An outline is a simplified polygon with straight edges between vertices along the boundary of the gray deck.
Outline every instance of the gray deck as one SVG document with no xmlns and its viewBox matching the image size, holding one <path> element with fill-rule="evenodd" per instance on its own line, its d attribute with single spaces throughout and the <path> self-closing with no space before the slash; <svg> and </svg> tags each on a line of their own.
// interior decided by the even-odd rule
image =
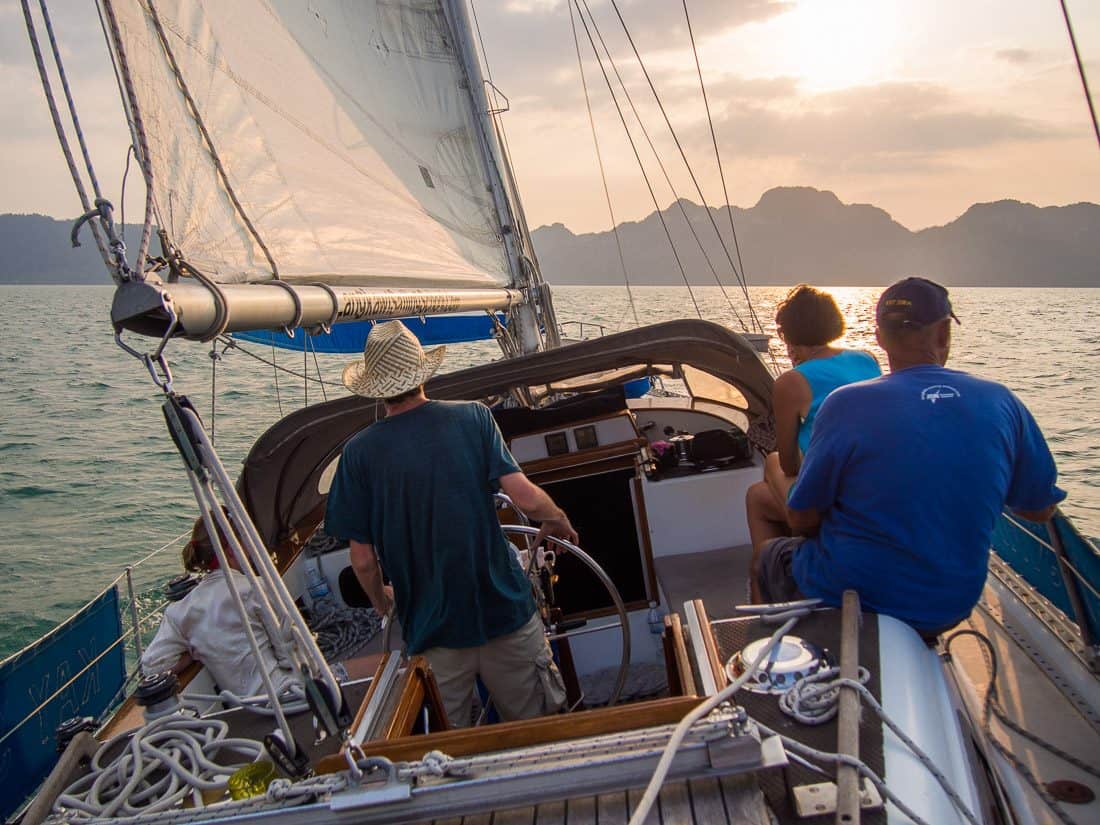
<svg viewBox="0 0 1100 825">
<path fill-rule="evenodd" d="M 658 581 L 668 601 L 669 610 L 680 612 L 685 601 L 702 598 L 712 619 L 732 617 L 734 605 L 748 603 L 748 582 L 749 566 L 752 550 L 750 544 L 695 553 L 660 557 L 654 560 Z"/>
<path fill-rule="evenodd" d="M 724 777 L 695 779 L 665 784 L 647 819 L 645 825 L 768 825 L 769 821 L 762 797 L 751 777 Z M 431 821 L 433 825 L 598 825 L 626 825 L 643 793 L 641 789 L 583 797 L 549 803 Z"/>
</svg>

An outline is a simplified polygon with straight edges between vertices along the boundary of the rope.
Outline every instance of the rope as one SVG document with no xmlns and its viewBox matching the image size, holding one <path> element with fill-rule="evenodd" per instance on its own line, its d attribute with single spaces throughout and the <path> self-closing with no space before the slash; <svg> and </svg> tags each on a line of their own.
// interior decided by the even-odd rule
<svg viewBox="0 0 1100 825">
<path fill-rule="evenodd" d="M 845 684 L 855 683 L 851 680 L 838 679 L 840 669 L 835 667 L 823 670 L 797 680 L 792 687 L 780 696 L 779 705 L 782 712 L 803 724 L 815 726 L 827 723 L 838 714 L 840 687 Z M 865 684 L 870 678 L 870 672 L 861 666 L 858 670 L 859 679 L 858 684 Z"/>
<path fill-rule="evenodd" d="M 277 401 L 280 416 L 280 420 L 284 415 L 279 384 L 279 374 L 280 368 L 277 364 L 276 359 L 276 348 L 273 341 L 271 344 L 272 355 L 272 359 L 270 363 L 273 369 L 274 382 Z M 241 348 L 241 352 L 252 355 L 242 348 Z"/>
<path fill-rule="evenodd" d="M 352 608 L 338 604 L 330 596 L 314 600 L 308 623 L 311 631 L 315 634 L 318 646 L 327 661 L 341 661 L 358 651 L 381 631 L 382 617 L 372 608 Z"/>
<path fill-rule="evenodd" d="M 713 263 L 681 200 L 679 193 L 639 113 L 627 86 L 605 41 L 586 0 L 582 0 L 593 27 L 637 123 L 673 196 L 673 203 L 678 209 L 706 264 L 721 292 L 731 314 L 742 329 L 748 329 L 729 297 Z"/>
<path fill-rule="evenodd" d="M 682 0 L 684 13 L 694 58 L 709 129 L 715 154 L 716 163 L 722 187 L 723 196 L 739 268 L 741 272 L 745 272 L 736 231 L 721 158 L 706 90 L 687 4 L 687 0 Z M 747 277 L 742 281 L 742 290 L 745 296 L 750 316 L 757 331 L 762 332 L 763 328 L 755 312 L 745 284 Z"/>
<path fill-rule="evenodd" d="M 113 0 L 100 0 L 111 32 L 111 40 L 114 45 L 114 58 L 117 64 L 116 71 L 121 78 L 125 91 L 123 102 L 131 124 L 131 131 L 136 143 L 138 157 L 146 188 L 145 206 L 142 232 L 137 259 L 139 272 L 141 271 L 147 256 L 152 231 L 153 217 L 153 201 L 154 183 L 147 137 L 136 94 L 120 29 L 113 5 Z M 123 275 L 127 276 L 131 274 L 124 256 L 125 247 L 118 251 L 120 255 L 120 266 L 124 268 Z"/>
<path fill-rule="evenodd" d="M 614 236 L 621 268 L 628 295 L 629 308 L 633 315 L 635 326 L 640 326 L 636 305 L 626 265 L 617 221 L 614 212 L 607 182 L 605 170 L 597 132 L 592 111 L 589 93 L 583 66 L 573 11 L 573 5 L 569 4 L 569 8 L 571 25 L 580 76 L 586 104 L 587 113 L 593 140 L 612 229 Z"/>
<path fill-rule="evenodd" d="M 685 736 L 695 722 L 732 697 L 756 672 L 785 634 L 797 623 L 799 615 L 789 619 L 773 633 L 746 671 L 724 689 L 700 704 L 685 716 L 673 731 L 642 797 L 629 820 L 629 825 L 641 825 L 646 819 L 655 801 L 677 751 Z"/>
<path fill-rule="evenodd" d="M 307 332 L 304 343 L 306 347 L 310 348 L 312 352 L 315 370 L 317 374 L 317 378 L 322 394 L 323 399 L 326 403 L 328 401 L 326 388 L 323 380 L 316 348 L 311 336 Z"/>
<path fill-rule="evenodd" d="M 636 145 L 628 127 L 621 107 L 615 94 L 607 72 L 597 50 L 588 23 L 581 12 L 578 0 L 573 0 L 590 43 L 618 114 L 653 203 L 658 217 L 668 240 L 672 253 L 688 291 L 698 317 L 702 320 L 702 314 L 664 217 L 661 211 L 651 183 L 646 172 Z"/>
<path fill-rule="evenodd" d="M 1075 59 L 1091 118 L 1092 124 L 1097 141 L 1100 146 L 1100 125 L 1098 125 L 1097 115 L 1091 95 L 1083 62 L 1081 58 L 1065 0 L 1059 0 Z"/>
<path fill-rule="evenodd" d="M 25 23 L 55 131 L 77 192 L 84 214 L 92 212 L 92 203 L 86 191 L 82 177 L 77 167 L 58 109 L 52 87 L 39 44 L 38 36 L 29 5 L 29 0 L 21 0 Z M 118 277 L 118 271 L 113 264 L 100 228 L 97 224 L 93 223 L 92 228 L 93 234 L 105 266 Z M 58 61 L 56 66 L 64 87 L 68 89 L 63 65 Z M 83 138 L 78 122 L 75 128 L 83 146 Z M 46 25 L 53 43 L 52 30 L 47 16 Z M 55 61 L 60 60 L 55 45 Z M 44 0 L 40 0 L 40 6 L 45 9 Z"/>
<path fill-rule="evenodd" d="M 89 772 L 71 785 L 59 796 L 54 811 L 60 815 L 73 814 L 101 818 L 147 814 L 166 810 L 189 799 L 197 807 L 204 807 L 201 791 L 225 791 L 230 774 L 242 767 L 258 760 L 264 753 L 263 744 L 253 740 L 227 737 L 228 723 L 217 719 L 200 719 L 172 713 L 148 723 L 131 734 L 127 732 L 104 743 L 92 757 Z M 223 751 L 245 756 L 246 761 L 225 765 L 215 760 Z M 104 761 L 128 737 L 125 749 L 109 762 Z"/>
<path fill-rule="evenodd" d="M 1054 756 L 1096 778 L 1100 778 L 1100 769 L 1074 756 L 1022 727 L 1008 716 L 1001 704 L 997 684 L 999 669 L 996 651 L 991 641 L 985 634 L 973 629 L 962 629 L 951 634 L 944 640 L 944 650 L 950 657 L 950 646 L 960 636 L 972 636 L 982 645 L 983 660 L 989 672 L 989 677 L 983 709 L 982 729 L 993 746 L 1024 778 L 1040 798 L 1061 821 L 1070 825 L 1076 821 L 1062 808 L 1059 801 L 1051 795 L 1045 786 L 1023 762 L 991 732 L 990 718 L 995 717 L 1001 724 Z"/>
</svg>

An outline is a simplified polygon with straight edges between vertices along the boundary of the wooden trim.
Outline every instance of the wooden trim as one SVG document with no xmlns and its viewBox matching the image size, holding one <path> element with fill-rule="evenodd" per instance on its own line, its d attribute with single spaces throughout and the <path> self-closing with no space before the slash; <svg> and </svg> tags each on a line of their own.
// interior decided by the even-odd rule
<svg viewBox="0 0 1100 825">
<path fill-rule="evenodd" d="M 521 465 L 524 472 L 529 476 L 539 475 L 564 470 L 577 469 L 627 456 L 635 456 L 643 445 L 647 443 L 644 438 L 639 437 L 626 441 L 616 442 L 591 449 L 538 459 L 529 460 Z"/>
<path fill-rule="evenodd" d="M 542 717 L 534 719 L 385 740 L 375 740 L 361 745 L 365 756 L 383 756 L 394 761 L 411 761 L 420 759 L 428 751 L 439 750 L 454 757 L 494 752 L 632 730 L 678 722 L 700 702 L 697 697 L 671 697 L 628 705 Z M 320 760 L 317 767 L 319 773 L 339 771 L 347 766 L 343 756 L 335 755 Z"/>
<path fill-rule="evenodd" d="M 324 519 L 327 496 L 292 528 L 290 534 L 271 551 L 275 558 L 276 566 L 280 575 L 284 575 L 312 537 Z"/>
<path fill-rule="evenodd" d="M 656 576 L 655 565 L 653 554 L 643 485 L 640 478 L 636 476 L 632 482 L 635 494 L 634 498 L 636 513 L 636 527 L 639 537 L 639 544 L 643 555 L 642 559 L 650 601 L 661 603 L 660 592 Z"/>
<path fill-rule="evenodd" d="M 672 652 L 672 662 L 666 656 L 666 666 L 672 671 L 673 663 L 684 695 L 697 696 L 698 692 L 694 678 L 694 674 L 686 646 L 681 619 L 678 613 L 672 613 L 665 616 L 666 632 Z"/>
<path fill-rule="evenodd" d="M 380 682 L 380 678 L 391 656 L 400 655 L 399 653 L 391 652 L 384 652 L 378 664 L 367 691 L 354 717 L 350 730 L 355 731 L 359 726 L 365 713 Z"/>
<path fill-rule="evenodd" d="M 706 613 L 702 599 L 696 599 L 691 602 L 692 609 L 696 611 L 706 655 L 714 674 L 716 686 L 719 691 L 726 687 L 728 683 L 724 665 L 718 654 L 716 641 L 713 635 L 712 628 Z"/>
</svg>

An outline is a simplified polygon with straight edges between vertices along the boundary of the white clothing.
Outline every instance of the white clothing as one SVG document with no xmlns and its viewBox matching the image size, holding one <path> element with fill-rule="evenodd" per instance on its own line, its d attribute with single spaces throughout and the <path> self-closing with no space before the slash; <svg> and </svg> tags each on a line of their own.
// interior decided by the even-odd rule
<svg viewBox="0 0 1100 825">
<path fill-rule="evenodd" d="M 219 688 L 240 696 L 251 696 L 265 692 L 261 667 L 269 673 L 276 691 L 280 693 L 290 687 L 300 687 L 301 680 L 288 663 L 280 663 L 262 621 L 256 594 L 247 578 L 237 571 L 230 571 L 243 602 L 260 652 L 260 662 L 256 661 L 227 583 L 225 571 L 219 569 L 206 574 L 200 583 L 180 601 L 168 604 L 157 633 L 143 654 L 142 666 L 146 674 L 170 670 L 185 652 L 204 665 Z"/>
</svg>

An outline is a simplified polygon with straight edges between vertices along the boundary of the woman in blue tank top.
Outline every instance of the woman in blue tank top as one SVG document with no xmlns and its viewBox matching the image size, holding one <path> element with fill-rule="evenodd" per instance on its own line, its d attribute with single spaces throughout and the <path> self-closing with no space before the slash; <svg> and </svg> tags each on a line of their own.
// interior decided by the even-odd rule
<svg viewBox="0 0 1100 825">
<path fill-rule="evenodd" d="M 881 376 L 881 370 L 875 358 L 867 352 L 839 348 L 831 345 L 845 333 L 845 321 L 831 295 L 808 285 L 795 286 L 777 307 L 776 322 L 779 336 L 785 343 L 793 368 L 779 376 L 774 383 L 772 401 L 775 425 L 777 451 L 768 455 L 765 466 L 765 481 L 752 486 L 747 493 L 747 509 L 750 532 L 754 546 L 758 546 L 757 534 L 764 526 L 762 522 L 786 526 L 786 498 L 801 465 L 802 457 L 808 446 L 816 413 L 825 397 L 840 386 Z M 756 558 L 754 554 L 754 586 Z"/>
</svg>

